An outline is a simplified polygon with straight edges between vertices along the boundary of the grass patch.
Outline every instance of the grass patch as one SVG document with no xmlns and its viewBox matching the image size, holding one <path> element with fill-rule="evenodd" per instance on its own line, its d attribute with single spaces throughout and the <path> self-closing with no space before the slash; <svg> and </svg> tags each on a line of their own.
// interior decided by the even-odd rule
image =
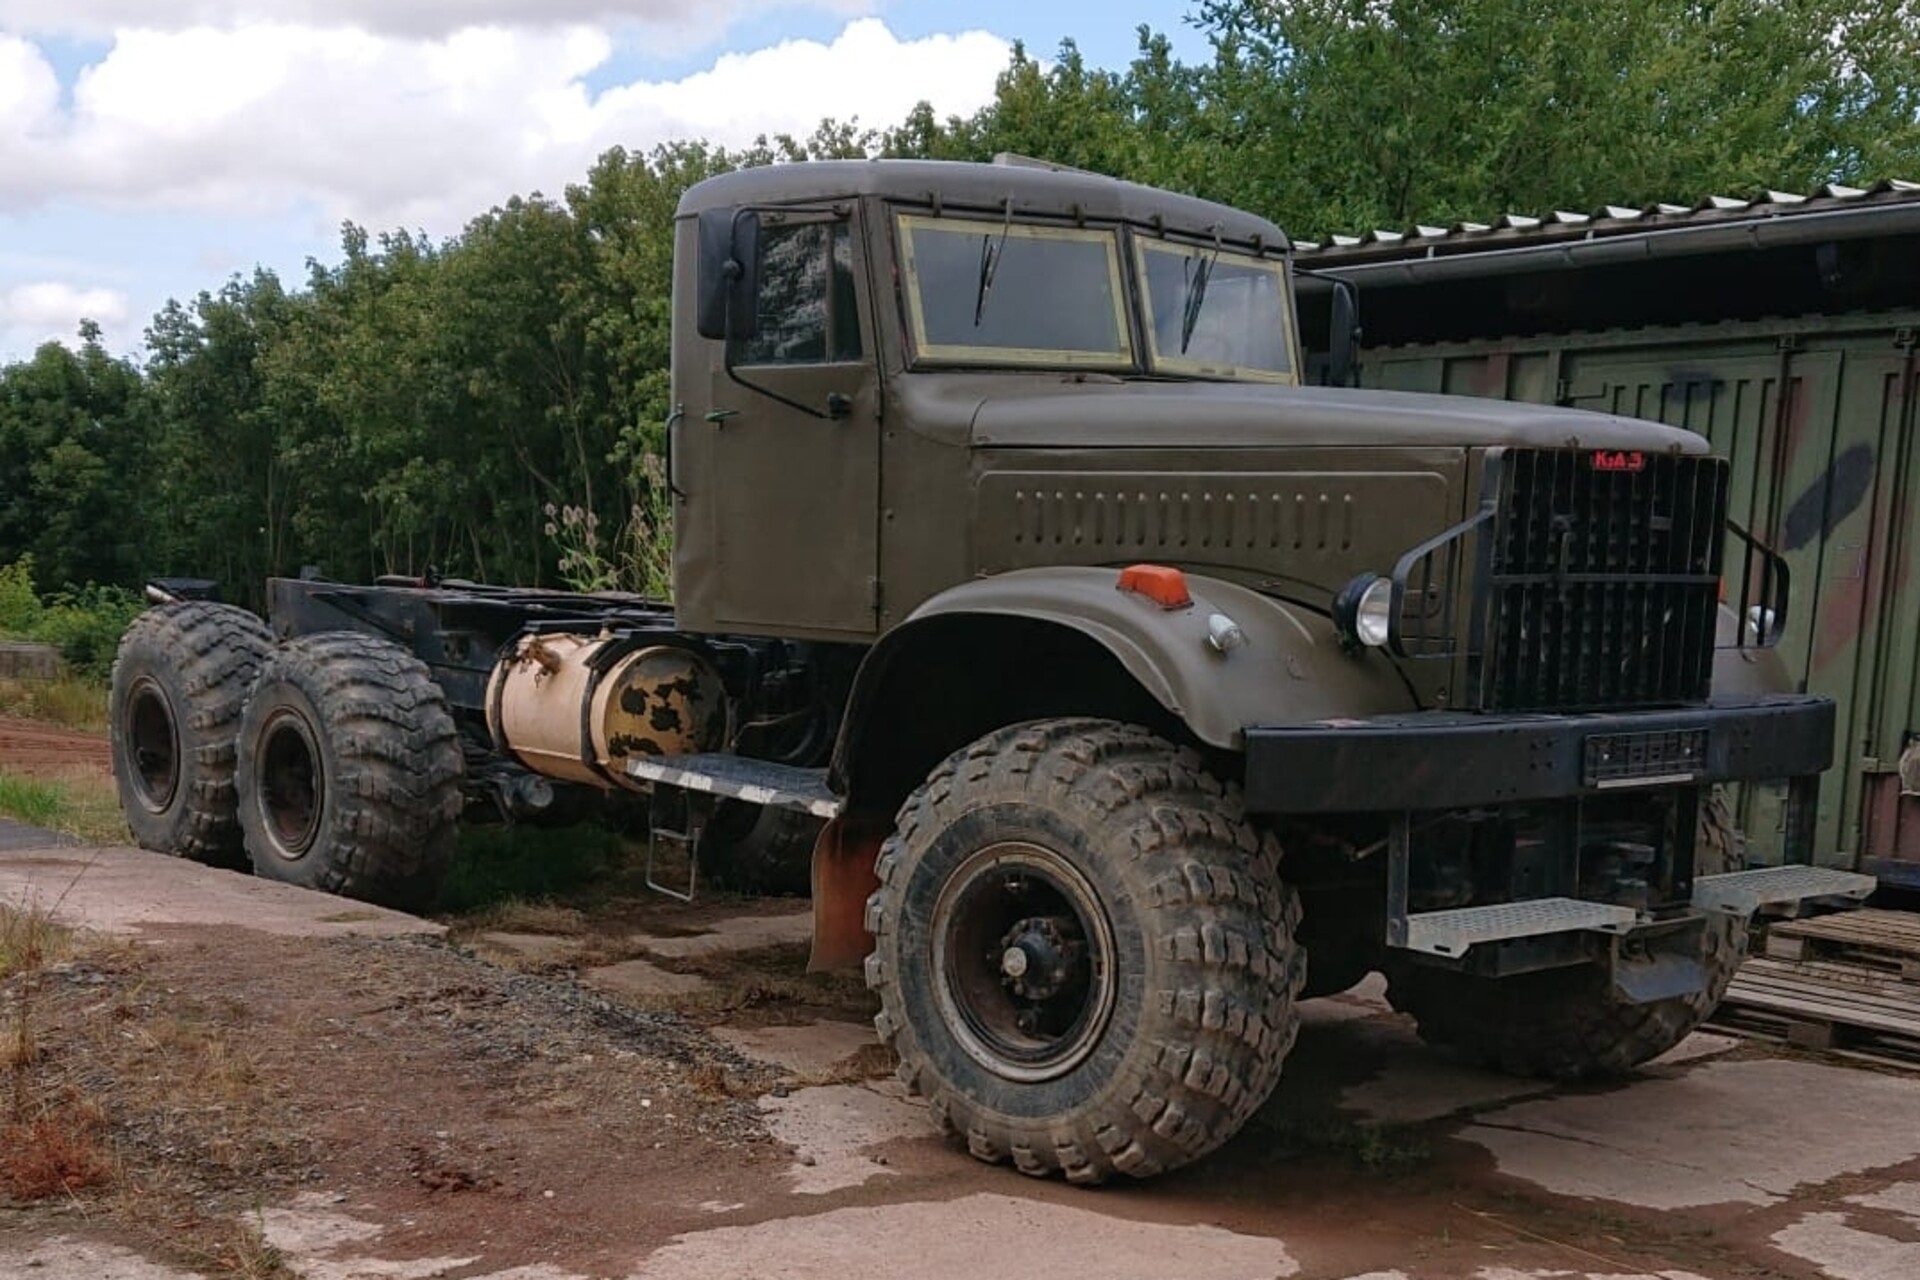
<svg viewBox="0 0 1920 1280">
<path fill-rule="evenodd" d="M 110 779 L 61 781 L 27 779 L 0 772 L 0 816 L 77 838 L 92 845 L 125 845 L 131 838 L 119 806 L 117 794 Z"/>
<path fill-rule="evenodd" d="M 539 829 L 525 826 L 466 826 L 461 829 L 455 860 L 434 904 L 434 913 L 463 915 L 480 911 L 511 912 L 533 902 L 556 898 L 591 887 L 603 890 L 628 863 L 629 846 L 618 834 L 597 825 Z M 509 928 L 503 922 L 493 928 Z"/>
<path fill-rule="evenodd" d="M 64 675 L 49 681 L 0 679 L 0 715 L 30 719 L 81 731 L 105 734 L 108 728 L 107 706 L 108 690 L 105 684 L 97 680 L 71 675 Z"/>
<path fill-rule="evenodd" d="M 64 788 L 56 784 L 31 780 L 0 773 L 0 815 L 37 827 L 52 828 L 67 810 L 68 803 Z"/>
</svg>

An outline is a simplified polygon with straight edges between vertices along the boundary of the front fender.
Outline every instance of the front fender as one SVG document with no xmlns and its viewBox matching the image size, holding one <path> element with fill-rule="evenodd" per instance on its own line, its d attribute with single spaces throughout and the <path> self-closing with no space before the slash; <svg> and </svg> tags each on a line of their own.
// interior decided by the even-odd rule
<svg viewBox="0 0 1920 1280">
<path fill-rule="evenodd" d="M 1156 702 L 1185 724 L 1197 739 L 1216 748 L 1240 750 L 1243 726 L 1370 715 L 1415 709 L 1414 699 L 1400 673 L 1382 652 L 1343 652 L 1329 619 L 1223 580 L 1188 573 L 1192 605 L 1169 610 L 1138 594 L 1118 589 L 1114 568 L 1059 566 L 1012 571 L 961 584 L 929 599 L 879 643 L 863 665 L 862 678 L 887 664 L 889 647 L 909 645 L 915 628 L 958 615 L 1001 615 L 1048 623 L 1080 632 L 1106 649 Z M 1222 653 L 1209 644 L 1209 619 L 1219 613 L 1236 623 L 1247 641 Z"/>
</svg>

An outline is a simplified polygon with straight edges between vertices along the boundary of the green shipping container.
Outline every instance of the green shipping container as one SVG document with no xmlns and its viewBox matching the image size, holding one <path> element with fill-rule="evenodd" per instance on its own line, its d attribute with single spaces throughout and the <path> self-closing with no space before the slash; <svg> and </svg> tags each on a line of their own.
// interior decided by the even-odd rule
<svg viewBox="0 0 1920 1280">
<path fill-rule="evenodd" d="M 1364 331 L 1361 380 L 1366 386 L 1558 403 L 1664 421 L 1704 433 L 1733 464 L 1733 518 L 1784 553 L 1791 568 L 1792 604 L 1781 651 L 1804 686 L 1837 702 L 1836 764 L 1821 789 L 1817 823 L 1821 859 L 1920 888 L 1920 450 L 1915 439 L 1920 411 L 1920 184 L 1888 182 L 1870 190 L 1830 187 L 1806 197 L 1769 193 L 1754 202 L 1718 197 L 1696 206 L 1606 210 L 1372 235 L 1301 247 L 1301 265 L 1349 280 L 1359 291 Z M 1757 860 L 1777 860 L 1782 797 L 1757 787 L 1737 799 Z M 1317 317 L 1324 337 L 1325 310 L 1305 301 L 1308 342 Z"/>
</svg>

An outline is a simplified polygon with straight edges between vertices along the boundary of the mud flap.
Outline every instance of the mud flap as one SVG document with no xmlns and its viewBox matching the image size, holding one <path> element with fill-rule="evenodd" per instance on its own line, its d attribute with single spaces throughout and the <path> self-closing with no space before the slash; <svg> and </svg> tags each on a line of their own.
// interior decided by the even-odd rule
<svg viewBox="0 0 1920 1280">
<path fill-rule="evenodd" d="M 808 972 L 858 968 L 874 943 L 864 924 L 867 899 L 879 885 L 875 867 L 882 843 L 893 828 L 890 821 L 869 816 L 841 815 L 828 822 L 817 839 L 812 858 L 813 935 Z"/>
</svg>

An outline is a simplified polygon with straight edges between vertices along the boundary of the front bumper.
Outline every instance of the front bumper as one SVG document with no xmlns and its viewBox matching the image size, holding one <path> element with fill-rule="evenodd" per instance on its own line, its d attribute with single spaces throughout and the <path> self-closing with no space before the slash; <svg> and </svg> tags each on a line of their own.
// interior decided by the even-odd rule
<svg viewBox="0 0 1920 1280">
<path fill-rule="evenodd" d="M 1803 695 L 1770 695 L 1738 702 L 1718 701 L 1690 708 L 1584 714 L 1490 714 L 1438 711 L 1288 725 L 1249 726 L 1245 731 L 1245 796 L 1248 810 L 1259 813 L 1401 812 L 1568 799 L 1665 786 L 1696 786 L 1739 780 L 1769 781 L 1816 776 L 1831 765 L 1835 712 L 1830 699 Z"/>
</svg>

